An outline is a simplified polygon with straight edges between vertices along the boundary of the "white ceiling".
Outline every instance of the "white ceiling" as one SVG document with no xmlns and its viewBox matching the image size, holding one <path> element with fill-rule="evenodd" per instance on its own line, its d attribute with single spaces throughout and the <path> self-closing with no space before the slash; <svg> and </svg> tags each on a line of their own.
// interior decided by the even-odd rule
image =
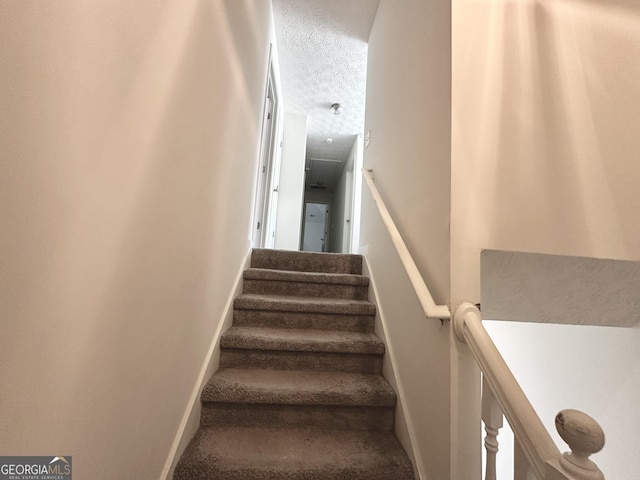
<svg viewBox="0 0 640 480">
<path fill-rule="evenodd" d="M 337 175 L 324 173 L 340 171 L 334 168 L 318 168 L 322 163 L 310 159 L 346 160 L 356 135 L 363 132 L 366 79 L 367 41 L 379 0 L 273 0 L 281 74 L 284 107 L 286 111 L 308 115 L 308 128 L 306 166 L 311 169 L 306 177 L 325 183 L 330 190 L 333 186 Z M 344 109 L 340 115 L 334 115 L 330 107 L 333 103 L 341 103 Z M 327 143 L 326 138 L 331 138 L 333 142 Z"/>
</svg>

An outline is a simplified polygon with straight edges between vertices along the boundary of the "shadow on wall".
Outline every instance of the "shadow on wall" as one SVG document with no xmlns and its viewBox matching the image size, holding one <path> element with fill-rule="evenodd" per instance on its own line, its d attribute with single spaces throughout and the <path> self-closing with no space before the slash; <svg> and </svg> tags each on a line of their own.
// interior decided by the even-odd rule
<svg viewBox="0 0 640 480">
<path fill-rule="evenodd" d="M 82 459 L 75 471 L 82 478 L 158 478 L 237 271 L 247 251 L 270 31 L 268 5 L 244 2 L 248 18 L 237 2 L 200 2 L 158 3 L 91 0 L 53 6 L 27 1 L 12 5 L 0 24 L 0 38 L 10 60 L 19 59 L 13 68 L 0 68 L 2 90 L 15 93 L 2 108 L 11 121 L 10 143 L 0 142 L 0 148 L 10 147 L 5 177 L 14 181 L 3 188 L 2 216 L 10 244 L 0 251 L 11 258 L 3 280 L 1 317 L 13 319 L 4 329 L 0 341 L 2 383 L 13 384 L 11 395 L 2 394 L 0 451 L 21 456 L 30 452 L 66 451 Z M 85 442 L 87 431 L 101 442 Z"/>
<path fill-rule="evenodd" d="M 513 250 L 626 259 L 640 258 L 640 228 L 635 220 L 640 214 L 640 201 L 635 184 L 640 174 L 636 159 L 640 144 L 637 131 L 640 120 L 640 90 L 636 87 L 640 72 L 640 5 L 631 1 L 609 2 L 571 0 L 472 2 L 460 0 L 454 8 L 454 140 L 460 175 L 470 180 L 460 220 L 478 240 L 478 246 Z"/>
</svg>

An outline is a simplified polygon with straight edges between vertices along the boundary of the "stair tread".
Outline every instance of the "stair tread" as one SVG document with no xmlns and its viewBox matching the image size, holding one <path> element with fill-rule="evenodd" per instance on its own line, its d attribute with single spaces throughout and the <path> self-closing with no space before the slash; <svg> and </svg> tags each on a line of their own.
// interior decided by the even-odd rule
<svg viewBox="0 0 640 480">
<path fill-rule="evenodd" d="M 202 402 L 230 402 L 288 404 L 350 405 L 369 406 L 394 406 L 396 402 L 396 393 L 380 374 L 365 374 L 340 372 L 293 370 L 238 369 L 221 369 L 212 377 L 203 390 Z"/>
<path fill-rule="evenodd" d="M 371 333 L 343 331 L 260 327 L 232 327 L 221 337 L 221 348 L 227 348 L 318 352 L 373 354 L 384 354 L 385 349 L 384 344 L 375 334 Z"/>
<path fill-rule="evenodd" d="M 332 284 L 339 284 L 363 286 L 369 285 L 369 278 L 358 274 L 333 273 L 315 272 L 307 272 L 283 270 L 254 268 L 249 268 L 244 271 L 244 279 L 269 280 L 274 280 L 294 282 L 302 282 Z"/>
<path fill-rule="evenodd" d="M 358 274 L 362 273 L 362 255 L 330 253 L 305 252 L 282 250 L 260 249 L 253 249 L 251 259 L 251 266 L 254 268 L 262 268 L 295 271 L 339 273 L 347 273 Z"/>
<path fill-rule="evenodd" d="M 278 428 L 261 427 L 202 428 L 189 446 L 176 470 L 176 480 L 183 479 L 196 480 L 205 479 L 254 480 L 298 479 L 303 480 L 366 480 L 409 480 L 414 478 L 411 465 L 399 442 L 391 432 L 375 431 L 331 430 L 313 427 Z"/>
<path fill-rule="evenodd" d="M 374 315 L 376 311 L 375 305 L 367 300 L 340 299 L 330 298 L 307 297 L 276 295 L 242 294 L 235 299 L 234 304 L 234 308 L 258 310 L 262 310 L 297 311 L 311 313 L 334 313 L 347 314 Z"/>
</svg>

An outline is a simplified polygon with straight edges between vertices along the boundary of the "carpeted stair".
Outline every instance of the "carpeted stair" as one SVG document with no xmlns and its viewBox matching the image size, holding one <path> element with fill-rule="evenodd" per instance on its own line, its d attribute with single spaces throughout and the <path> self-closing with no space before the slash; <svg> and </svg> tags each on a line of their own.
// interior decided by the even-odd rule
<svg viewBox="0 0 640 480">
<path fill-rule="evenodd" d="M 396 394 L 381 374 L 384 345 L 373 333 L 375 306 L 367 301 L 368 279 L 362 275 L 362 257 L 354 255 L 308 253 L 257 249 L 252 252 L 251 267 L 244 272 L 243 294 L 234 301 L 234 324 L 221 338 L 220 370 L 209 381 L 202 394 L 201 426 L 177 465 L 173 480 L 415 480 L 411 463 L 393 433 Z"/>
</svg>

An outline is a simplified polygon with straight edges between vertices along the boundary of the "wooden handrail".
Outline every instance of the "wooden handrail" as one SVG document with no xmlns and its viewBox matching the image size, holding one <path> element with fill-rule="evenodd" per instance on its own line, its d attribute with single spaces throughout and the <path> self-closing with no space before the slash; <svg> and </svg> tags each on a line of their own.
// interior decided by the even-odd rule
<svg viewBox="0 0 640 480">
<path fill-rule="evenodd" d="M 556 416 L 556 427 L 561 436 L 570 446 L 571 452 L 561 454 L 550 435 L 482 324 L 481 314 L 477 307 L 470 303 L 464 303 L 457 307 L 453 316 L 453 327 L 457 338 L 468 345 L 483 374 L 483 380 L 491 392 L 486 392 L 488 401 L 497 403 L 497 410 L 488 408 L 486 418 L 498 425 L 488 425 L 489 445 L 493 453 L 492 463 L 487 471 L 488 477 L 495 478 L 495 455 L 497 451 L 496 436 L 502 422 L 495 417 L 501 412 L 507 419 L 517 440 L 516 444 L 532 473 L 540 480 L 604 480 L 604 476 L 597 466 L 587 457 L 604 447 L 604 434 L 597 422 L 584 413 L 574 410 L 564 410 Z M 420 303 L 426 317 L 444 320 L 452 318 L 449 306 L 436 304 L 375 185 L 372 170 L 363 168 L 364 178 L 382 219 Z"/>
<path fill-rule="evenodd" d="M 569 445 L 573 452 L 561 454 L 536 412 L 484 327 L 480 312 L 476 306 L 469 303 L 463 303 L 455 309 L 453 320 L 453 328 L 458 339 L 467 344 L 482 372 L 484 381 L 489 385 L 492 394 L 510 425 L 527 461 L 537 478 L 542 479 L 552 478 L 605 480 L 603 474 L 587 456 L 600 450 L 604 445 L 604 435 L 599 425 L 586 414 L 573 410 L 563 410 L 556 418 L 556 426 L 561 436 Z M 573 429 L 569 433 L 563 434 L 566 428 Z M 555 476 L 549 475 L 552 470 Z"/>
<path fill-rule="evenodd" d="M 375 185 L 371 169 L 362 169 L 367 186 L 368 186 L 383 222 L 387 229 L 393 243 L 420 303 L 426 317 L 432 319 L 451 319 L 451 314 L 448 306 L 436 304 L 415 263 Z"/>
<path fill-rule="evenodd" d="M 518 437 L 524 452 L 531 466 L 539 478 L 543 478 L 546 467 L 546 462 L 559 457 L 560 453 L 554 442 L 487 332 L 482 325 L 480 312 L 473 304 L 464 303 L 455 310 L 453 324 L 457 336 L 469 346 L 484 376 L 514 432 Z"/>
</svg>

